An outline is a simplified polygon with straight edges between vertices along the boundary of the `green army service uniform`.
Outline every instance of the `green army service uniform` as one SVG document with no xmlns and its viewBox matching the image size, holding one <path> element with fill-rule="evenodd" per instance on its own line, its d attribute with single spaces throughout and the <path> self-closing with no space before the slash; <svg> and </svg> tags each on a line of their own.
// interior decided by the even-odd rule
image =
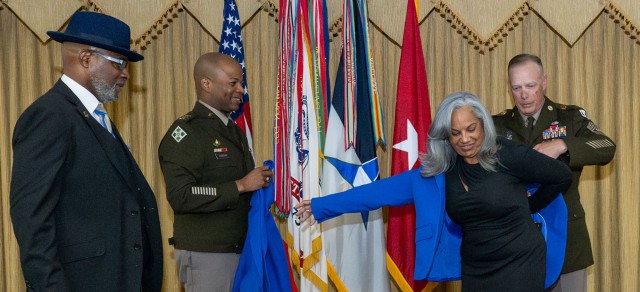
<svg viewBox="0 0 640 292">
<path fill-rule="evenodd" d="M 241 253 L 248 228 L 248 213 L 250 206 L 250 193 L 240 194 L 234 181 L 241 179 L 255 167 L 245 134 L 231 119 L 226 126 L 219 117 L 198 101 L 193 110 L 175 121 L 162 140 L 159 149 L 159 160 L 165 179 L 167 191 L 167 198 L 174 212 L 174 236 L 170 241 L 177 249 L 200 252 L 219 253 Z"/>
<path fill-rule="evenodd" d="M 533 146 L 540 143 L 554 139 L 562 139 L 567 147 L 568 151 L 557 158 L 566 163 L 572 169 L 572 183 L 567 191 L 563 194 L 568 210 L 567 241 L 565 260 L 562 272 L 564 274 L 583 269 L 593 264 L 593 258 L 591 244 L 586 224 L 584 210 L 580 200 L 578 185 L 583 167 L 587 165 L 604 165 L 611 161 L 615 153 L 616 147 L 613 141 L 604 134 L 598 128 L 589 118 L 585 110 L 577 106 L 557 104 L 545 97 L 545 102 L 530 134 L 517 108 L 507 110 L 493 117 L 498 135 Z"/>
</svg>

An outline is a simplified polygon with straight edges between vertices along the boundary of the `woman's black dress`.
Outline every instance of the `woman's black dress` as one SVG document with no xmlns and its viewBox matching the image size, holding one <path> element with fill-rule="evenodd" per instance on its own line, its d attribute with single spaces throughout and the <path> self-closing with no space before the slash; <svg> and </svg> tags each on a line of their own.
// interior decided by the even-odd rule
<svg viewBox="0 0 640 292">
<path fill-rule="evenodd" d="M 545 206 L 558 194 L 568 187 L 571 179 L 569 169 L 561 162 L 550 158 L 526 146 L 499 137 L 498 143 L 501 147 L 498 152 L 499 162 L 496 172 L 490 172 L 483 169 L 480 164 L 468 164 L 459 156 L 454 167 L 446 173 L 446 210 L 453 221 L 461 225 L 463 232 L 461 251 L 462 265 L 462 291 L 544 291 L 546 245 L 543 237 L 536 224 L 532 220 L 526 185 L 529 181 L 542 184 L 537 193 L 529 199 L 536 200 L 531 206 Z M 463 187 L 462 180 L 468 187 L 468 191 Z"/>
</svg>

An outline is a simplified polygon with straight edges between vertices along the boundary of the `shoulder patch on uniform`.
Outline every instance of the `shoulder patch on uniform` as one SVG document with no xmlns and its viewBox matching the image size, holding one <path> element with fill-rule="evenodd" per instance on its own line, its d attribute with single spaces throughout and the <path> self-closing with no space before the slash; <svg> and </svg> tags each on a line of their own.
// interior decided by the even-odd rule
<svg viewBox="0 0 640 292">
<path fill-rule="evenodd" d="M 181 140 L 187 136 L 187 133 L 179 126 L 177 126 L 171 135 L 174 139 L 175 141 L 179 143 Z"/>
<path fill-rule="evenodd" d="M 584 117 L 584 118 L 589 119 L 588 115 L 586 111 L 587 110 L 581 109 L 579 109 L 580 114 Z"/>
<path fill-rule="evenodd" d="M 495 115 L 497 116 L 503 116 L 507 114 L 507 110 L 505 110 L 501 112 L 497 114 Z"/>
</svg>

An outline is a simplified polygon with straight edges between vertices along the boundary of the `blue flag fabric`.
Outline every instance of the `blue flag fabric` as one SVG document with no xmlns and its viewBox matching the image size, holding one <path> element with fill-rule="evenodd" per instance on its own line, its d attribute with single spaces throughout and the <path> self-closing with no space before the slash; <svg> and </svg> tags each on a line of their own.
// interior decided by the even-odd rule
<svg viewBox="0 0 640 292">
<path fill-rule="evenodd" d="M 550 204 L 538 212 L 531 215 L 534 222 L 539 225 L 547 246 L 546 261 L 546 267 L 545 288 L 549 288 L 559 277 L 563 266 L 566 246 L 566 232 L 568 212 L 562 194 L 559 194 Z M 534 195 L 540 185 L 537 184 L 528 184 L 528 192 Z"/>
<path fill-rule="evenodd" d="M 289 275 L 288 263 L 281 237 L 269 208 L 274 203 L 274 184 L 269 184 L 268 188 L 262 188 L 254 192 L 251 199 L 251 208 L 249 212 L 249 227 L 247 236 L 236 273 L 232 291 L 292 291 Z M 274 163 L 270 159 L 263 164 L 273 171 Z"/>
</svg>

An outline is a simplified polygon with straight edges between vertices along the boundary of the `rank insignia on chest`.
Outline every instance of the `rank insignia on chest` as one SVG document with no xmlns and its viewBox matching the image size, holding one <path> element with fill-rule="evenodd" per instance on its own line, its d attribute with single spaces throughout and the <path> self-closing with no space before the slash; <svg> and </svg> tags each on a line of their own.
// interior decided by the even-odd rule
<svg viewBox="0 0 640 292">
<path fill-rule="evenodd" d="M 219 147 L 221 144 L 221 142 L 217 139 L 215 139 L 213 143 L 214 148 L 215 147 Z"/>
<path fill-rule="evenodd" d="M 177 126 L 171 135 L 174 139 L 175 141 L 179 143 L 183 138 L 187 136 L 187 134 L 181 127 Z"/>
<path fill-rule="evenodd" d="M 551 124 L 551 126 L 543 131 L 543 140 L 547 140 L 566 136 L 566 126 L 561 126 L 560 127 L 559 122 L 556 121 Z"/>
<path fill-rule="evenodd" d="M 507 131 L 506 133 L 506 137 L 508 140 L 512 140 L 513 139 L 513 135 L 512 131 Z"/>
</svg>

